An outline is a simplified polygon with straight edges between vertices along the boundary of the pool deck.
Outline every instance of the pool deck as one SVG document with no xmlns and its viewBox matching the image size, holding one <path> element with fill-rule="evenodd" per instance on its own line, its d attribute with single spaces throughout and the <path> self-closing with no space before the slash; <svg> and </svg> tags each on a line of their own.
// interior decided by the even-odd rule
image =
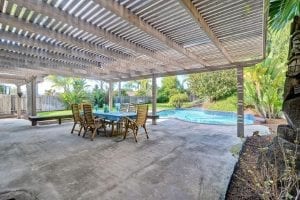
<svg viewBox="0 0 300 200">
<path fill-rule="evenodd" d="M 138 143 L 134 142 L 131 134 L 126 140 L 122 140 L 121 136 L 111 137 L 97 136 L 93 142 L 87 139 L 70 134 L 72 123 L 67 123 L 60 125 L 52 125 L 31 127 L 29 121 L 13 119 L 1 119 L 0 124 L 0 192 L 23 189 L 30 192 L 39 199 L 51 200 L 80 199 L 84 200 L 93 199 L 119 199 L 128 200 L 135 199 L 158 200 L 162 199 L 179 200 L 199 199 L 204 200 L 224 199 L 225 194 L 237 157 L 233 155 L 233 148 L 242 144 L 242 140 L 236 137 L 236 126 L 206 125 L 186 122 L 174 119 L 164 120 L 158 120 L 158 125 L 148 125 L 150 140 L 146 139 L 142 130 L 138 136 Z M 262 134 L 267 134 L 268 130 L 265 126 L 255 125 L 245 126 L 246 135 L 252 135 L 253 131 L 259 130 Z"/>
</svg>

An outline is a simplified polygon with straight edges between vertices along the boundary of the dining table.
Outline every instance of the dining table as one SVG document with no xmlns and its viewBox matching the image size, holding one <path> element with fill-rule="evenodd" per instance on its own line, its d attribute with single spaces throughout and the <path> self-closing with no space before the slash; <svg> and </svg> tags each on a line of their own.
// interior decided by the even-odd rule
<svg viewBox="0 0 300 200">
<path fill-rule="evenodd" d="M 99 111 L 93 111 L 93 115 L 97 117 L 103 118 L 105 120 L 109 121 L 112 125 L 112 136 L 114 133 L 114 123 L 118 124 L 117 125 L 117 132 L 120 133 L 120 127 L 121 129 L 120 122 L 126 117 L 127 117 L 131 119 L 135 119 L 137 115 L 137 113 L 133 112 L 117 112 L 119 111 L 106 112 L 98 110 Z"/>
</svg>

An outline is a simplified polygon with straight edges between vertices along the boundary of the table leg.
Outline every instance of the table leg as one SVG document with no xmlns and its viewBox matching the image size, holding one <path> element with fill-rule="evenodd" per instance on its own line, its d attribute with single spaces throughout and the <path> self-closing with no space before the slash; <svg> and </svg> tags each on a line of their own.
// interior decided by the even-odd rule
<svg viewBox="0 0 300 200">
<path fill-rule="evenodd" d="M 112 122 L 111 126 L 112 124 L 111 138 L 114 134 L 114 122 L 112 120 L 111 124 Z"/>
<path fill-rule="evenodd" d="M 117 133 L 119 136 L 120 132 L 120 126 L 121 128 L 120 123 L 119 121 L 117 124 Z"/>
</svg>

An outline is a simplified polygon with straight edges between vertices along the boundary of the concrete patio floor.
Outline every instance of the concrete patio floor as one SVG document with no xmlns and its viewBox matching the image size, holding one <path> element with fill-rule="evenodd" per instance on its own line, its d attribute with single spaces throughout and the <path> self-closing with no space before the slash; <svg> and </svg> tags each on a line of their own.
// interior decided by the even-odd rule
<svg viewBox="0 0 300 200">
<path fill-rule="evenodd" d="M 156 126 L 148 125 L 150 139 L 147 140 L 142 129 L 138 137 L 138 143 L 134 142 L 132 135 L 123 141 L 121 136 L 111 137 L 97 136 L 94 142 L 69 133 L 73 124 L 67 123 L 60 125 L 54 125 L 31 127 L 29 122 L 25 120 L 9 119 L 1 119 L 0 124 L 0 192 L 22 189 L 26 190 L 37 196 L 38 199 L 54 200 L 77 199 L 121 199 L 125 200 L 138 199 L 158 200 L 163 199 L 178 200 L 199 199 L 223 199 L 237 158 L 231 152 L 232 147 L 242 143 L 241 139 L 236 137 L 236 126 L 223 126 L 198 124 L 185 122 L 173 119 L 161 121 Z M 253 131 L 258 130 L 263 133 L 268 133 L 268 129 L 264 126 L 254 125 L 245 127 L 246 135 L 252 135 Z"/>
</svg>

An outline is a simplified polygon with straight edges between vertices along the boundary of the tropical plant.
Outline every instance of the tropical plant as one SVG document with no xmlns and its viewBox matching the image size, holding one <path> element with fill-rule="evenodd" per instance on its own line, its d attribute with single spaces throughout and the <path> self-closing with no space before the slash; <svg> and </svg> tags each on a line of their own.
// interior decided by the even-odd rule
<svg viewBox="0 0 300 200">
<path fill-rule="evenodd" d="M 98 87 L 100 86 L 96 85 L 95 86 L 94 88 L 93 88 L 91 96 L 92 96 L 92 103 L 93 101 L 94 105 L 100 106 L 98 107 L 102 107 L 105 102 L 105 100 L 106 94 L 104 90 Z"/>
<path fill-rule="evenodd" d="M 2 85 L 0 85 L 0 94 L 5 94 L 5 92 L 6 86 Z"/>
<path fill-rule="evenodd" d="M 47 89 L 49 90 L 45 90 L 45 95 L 48 96 L 54 96 L 56 92 L 55 89 Z"/>
<path fill-rule="evenodd" d="M 46 79 L 53 83 L 52 87 L 55 88 L 62 90 L 61 89 L 64 91 L 62 92 L 70 92 L 71 88 L 71 85 L 73 81 L 73 78 L 68 77 L 64 77 L 60 76 L 51 75 L 46 78 Z"/>
<path fill-rule="evenodd" d="M 280 116 L 280 112 L 282 103 L 282 99 L 284 78 L 284 73 L 285 69 L 284 67 L 284 63 L 275 64 L 276 60 L 271 58 L 267 58 L 263 63 L 258 64 L 245 72 L 245 94 L 246 104 L 254 105 L 257 110 L 263 117 L 272 118 L 277 118 Z"/>
<path fill-rule="evenodd" d="M 188 95 L 185 93 L 178 93 L 176 94 L 171 96 L 169 101 L 169 105 L 170 104 L 175 107 L 177 108 L 181 108 L 183 104 L 183 103 L 188 101 Z"/>
<path fill-rule="evenodd" d="M 166 77 L 162 79 L 162 85 L 160 89 L 159 87 L 158 93 L 158 97 L 157 99 L 158 103 L 165 103 L 169 102 L 169 100 L 170 96 L 174 95 L 178 93 L 180 93 L 184 91 L 183 88 L 178 79 L 176 76 L 169 76 L 171 77 Z"/>
<path fill-rule="evenodd" d="M 151 84 L 149 79 L 142 79 L 144 80 L 140 80 L 136 81 L 138 85 L 138 89 L 136 93 L 136 95 L 141 96 L 145 96 L 150 95 L 151 91 Z"/>
<path fill-rule="evenodd" d="M 70 109 L 71 104 L 77 103 L 81 103 L 89 100 L 89 96 L 87 90 L 88 85 L 87 84 L 85 79 L 71 78 L 67 77 L 67 78 L 59 76 L 49 76 L 48 79 L 49 80 L 53 83 L 53 88 L 61 89 L 64 91 L 58 95 L 68 110 L 69 109 Z"/>
<path fill-rule="evenodd" d="M 269 13 L 270 20 L 269 18 L 270 27 L 274 30 L 279 30 L 284 29 L 285 26 L 291 22 L 295 23 L 299 23 L 299 21 L 297 22 L 297 16 L 300 16 L 300 0 L 270 0 Z M 292 33 L 296 30 L 293 30 L 291 34 L 294 34 Z"/>
<path fill-rule="evenodd" d="M 67 108 L 68 110 L 71 106 L 71 104 L 78 104 L 88 100 L 89 98 L 87 90 L 88 85 L 87 84 L 85 79 L 74 79 L 72 82 L 71 89 L 69 92 L 65 92 L 61 94 L 60 93 L 60 97 Z"/>
<path fill-rule="evenodd" d="M 208 97 L 210 101 L 217 100 L 230 96 L 234 93 L 236 92 L 236 70 L 231 69 L 233 70 L 227 70 L 212 72 L 201 73 L 195 74 L 190 75 L 187 80 L 191 92 L 200 98 Z"/>
<path fill-rule="evenodd" d="M 5 85 L 0 85 L 0 94 L 12 94 L 13 92 L 12 91 L 12 87 Z"/>
</svg>

